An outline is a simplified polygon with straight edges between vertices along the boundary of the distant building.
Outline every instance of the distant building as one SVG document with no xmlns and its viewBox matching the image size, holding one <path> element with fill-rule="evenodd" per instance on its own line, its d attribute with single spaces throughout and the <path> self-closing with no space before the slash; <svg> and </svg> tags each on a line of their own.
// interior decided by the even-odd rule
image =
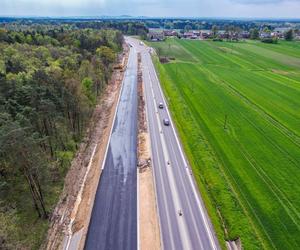
<svg viewBox="0 0 300 250">
<path fill-rule="evenodd" d="M 260 35 L 259 35 L 261 39 L 272 38 L 272 36 L 271 32 L 260 32 Z"/>
<path fill-rule="evenodd" d="M 248 31 L 242 31 L 240 34 L 240 38 L 245 39 L 249 39 L 250 37 L 250 32 Z"/>
<path fill-rule="evenodd" d="M 282 38 L 282 39 L 284 38 L 284 34 L 289 30 L 291 29 L 287 27 L 278 27 L 280 28 L 275 28 L 272 33 L 273 36 L 278 38 Z"/>
<path fill-rule="evenodd" d="M 291 29 L 292 28 L 286 27 L 277 27 L 279 28 L 275 28 L 273 32 L 279 33 L 283 34 Z"/>
<path fill-rule="evenodd" d="M 173 37 L 178 36 L 178 32 L 173 30 L 164 30 L 163 34 L 164 32 L 164 36 L 169 36 L 170 37 L 175 36 Z"/>
<path fill-rule="evenodd" d="M 221 30 L 217 32 L 217 37 L 221 39 L 226 39 L 230 36 L 228 34 L 225 30 Z"/>
<path fill-rule="evenodd" d="M 192 32 L 185 32 L 184 31 L 183 38 L 188 39 L 197 39 L 198 38 L 197 35 L 196 35 Z"/>
<path fill-rule="evenodd" d="M 300 40 L 300 31 L 296 32 L 294 36 L 295 40 Z"/>
<path fill-rule="evenodd" d="M 194 35 L 195 36 L 200 37 L 201 31 L 195 30 L 193 31 L 192 31 Z"/>
<path fill-rule="evenodd" d="M 164 32 L 160 31 L 158 32 L 150 31 L 147 35 L 148 40 L 153 41 L 163 41 L 165 39 Z"/>
<path fill-rule="evenodd" d="M 208 39 L 212 37 L 212 32 L 209 30 L 201 30 L 200 37 L 200 38 L 204 39 Z"/>
</svg>

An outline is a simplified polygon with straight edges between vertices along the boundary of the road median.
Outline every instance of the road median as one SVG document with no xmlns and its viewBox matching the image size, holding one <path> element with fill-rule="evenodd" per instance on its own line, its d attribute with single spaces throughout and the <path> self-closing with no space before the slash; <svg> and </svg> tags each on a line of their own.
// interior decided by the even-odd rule
<svg viewBox="0 0 300 250">
<path fill-rule="evenodd" d="M 138 53 L 138 145 L 137 149 L 138 165 L 138 183 L 139 187 L 138 198 L 138 205 L 139 213 L 138 211 L 139 235 L 139 248 L 144 250 L 161 249 L 160 229 L 159 226 L 155 193 L 151 160 L 150 137 L 147 128 L 147 121 L 145 107 L 144 91 L 141 66 L 141 55 Z"/>
</svg>

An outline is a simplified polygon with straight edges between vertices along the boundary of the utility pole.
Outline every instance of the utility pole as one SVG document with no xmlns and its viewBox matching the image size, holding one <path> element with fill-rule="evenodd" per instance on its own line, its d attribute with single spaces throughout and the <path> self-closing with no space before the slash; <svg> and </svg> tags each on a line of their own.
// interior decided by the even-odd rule
<svg viewBox="0 0 300 250">
<path fill-rule="evenodd" d="M 227 118 L 228 118 L 227 114 L 225 114 L 224 127 L 225 130 L 226 128 L 227 122 Z"/>
</svg>

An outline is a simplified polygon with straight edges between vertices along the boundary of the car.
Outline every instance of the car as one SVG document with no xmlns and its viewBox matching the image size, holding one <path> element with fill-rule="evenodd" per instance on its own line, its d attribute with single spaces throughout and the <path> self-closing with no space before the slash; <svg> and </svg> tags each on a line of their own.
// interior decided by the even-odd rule
<svg viewBox="0 0 300 250">
<path fill-rule="evenodd" d="M 170 123 L 169 119 L 165 118 L 164 120 L 163 118 L 163 123 L 165 126 L 169 126 L 170 124 Z"/>
<path fill-rule="evenodd" d="M 180 208 L 178 211 L 179 216 L 182 216 L 183 214 Z"/>
<path fill-rule="evenodd" d="M 158 106 L 160 109 L 163 109 L 164 107 L 163 103 L 161 101 Z"/>
</svg>

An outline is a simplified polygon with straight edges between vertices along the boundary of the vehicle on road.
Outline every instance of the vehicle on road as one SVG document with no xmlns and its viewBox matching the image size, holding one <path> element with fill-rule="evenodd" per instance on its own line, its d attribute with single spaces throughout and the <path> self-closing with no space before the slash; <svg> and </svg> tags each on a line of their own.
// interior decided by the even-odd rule
<svg viewBox="0 0 300 250">
<path fill-rule="evenodd" d="M 169 119 L 165 118 L 164 120 L 163 118 L 163 123 L 165 126 L 169 126 L 170 124 L 170 123 Z"/>
<path fill-rule="evenodd" d="M 158 106 L 160 109 L 163 109 L 164 107 L 162 102 L 160 102 Z"/>
<path fill-rule="evenodd" d="M 182 216 L 183 214 L 181 209 L 179 210 L 178 211 L 179 216 Z"/>
</svg>

